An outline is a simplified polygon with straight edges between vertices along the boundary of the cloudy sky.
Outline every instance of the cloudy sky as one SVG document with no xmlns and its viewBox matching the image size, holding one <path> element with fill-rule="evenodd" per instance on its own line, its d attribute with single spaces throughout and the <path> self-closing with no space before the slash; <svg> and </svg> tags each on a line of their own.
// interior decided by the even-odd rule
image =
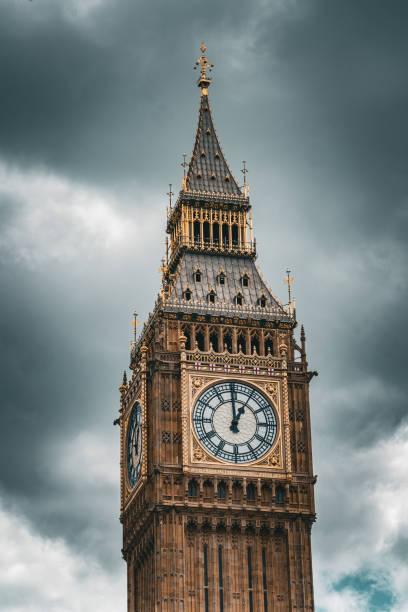
<svg viewBox="0 0 408 612">
<path fill-rule="evenodd" d="M 274 293 L 285 297 L 284 270 L 288 265 L 294 272 L 298 319 L 305 324 L 309 362 L 320 374 L 312 383 L 312 415 L 318 520 L 313 530 L 315 589 L 318 612 L 408 611 L 408 485 L 406 476 L 408 457 L 407 378 L 405 367 L 407 300 L 408 8 L 403 0 L 205 0 L 2 0 L 0 6 L 0 354 L 2 378 L 0 468 L 0 606 L 3 612 L 107 612 L 125 610 L 125 566 L 120 555 L 118 430 L 111 425 L 117 414 L 119 377 L 128 363 L 131 314 L 135 308 L 144 320 L 152 306 L 159 286 L 168 182 L 180 188 L 182 153 L 191 153 L 200 97 L 192 67 L 204 38 L 216 67 L 210 93 L 218 134 L 234 174 L 239 177 L 242 158 L 247 160 L 260 266 Z"/>
</svg>

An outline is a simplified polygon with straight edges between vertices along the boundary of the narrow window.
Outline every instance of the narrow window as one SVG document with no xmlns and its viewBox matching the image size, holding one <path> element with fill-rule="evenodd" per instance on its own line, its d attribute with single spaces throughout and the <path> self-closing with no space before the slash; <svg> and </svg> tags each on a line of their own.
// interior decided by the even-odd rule
<svg viewBox="0 0 408 612">
<path fill-rule="evenodd" d="M 232 241 L 234 246 L 237 246 L 238 244 L 238 226 L 235 224 L 233 224 L 232 227 Z"/>
<path fill-rule="evenodd" d="M 249 601 L 249 612 L 253 612 L 253 592 L 252 571 L 252 563 L 251 554 L 251 550 L 248 546 L 247 554 L 248 568 L 248 579 Z"/>
<path fill-rule="evenodd" d="M 220 234 L 220 229 L 219 222 L 218 224 L 217 222 L 213 224 L 213 242 L 216 246 L 217 245 L 219 244 Z"/>
<path fill-rule="evenodd" d="M 229 243 L 229 228 L 227 224 L 223 224 L 222 227 L 222 239 L 224 246 L 227 246 Z"/>
<path fill-rule="evenodd" d="M 186 289 L 184 293 L 184 297 L 186 301 L 191 301 L 192 293 L 190 289 Z"/>
<path fill-rule="evenodd" d="M 199 243 L 201 238 L 200 227 L 200 222 L 198 221 L 194 221 L 193 229 L 194 233 L 194 242 Z"/>
<path fill-rule="evenodd" d="M 230 353 L 232 353 L 232 337 L 230 332 L 229 331 L 224 334 L 224 338 L 223 340 L 224 344 L 223 349 L 227 351 Z"/>
<path fill-rule="evenodd" d="M 218 281 L 219 285 L 225 285 L 226 275 L 222 272 L 221 272 L 218 277 Z"/>
<path fill-rule="evenodd" d="M 255 487 L 251 482 L 247 487 L 246 492 L 247 500 L 250 501 L 255 501 Z"/>
<path fill-rule="evenodd" d="M 243 287 L 249 287 L 249 276 L 246 274 L 244 274 L 241 279 L 241 283 Z"/>
<path fill-rule="evenodd" d="M 258 301 L 258 305 L 263 308 L 267 307 L 266 306 L 266 300 L 265 296 L 261 296 Z"/>
<path fill-rule="evenodd" d="M 284 501 L 284 490 L 282 486 L 278 485 L 276 488 L 275 495 L 275 499 L 277 504 L 282 504 Z"/>
<path fill-rule="evenodd" d="M 201 351 L 204 351 L 204 336 L 202 332 L 200 331 L 199 330 L 196 334 L 196 348 Z"/>
<path fill-rule="evenodd" d="M 196 270 L 194 276 L 194 278 L 195 282 L 200 283 L 201 281 L 201 276 L 202 278 L 201 272 L 200 270 Z"/>
<path fill-rule="evenodd" d="M 193 479 L 194 480 L 190 480 L 188 484 L 188 496 L 191 497 L 197 497 L 197 482 Z"/>
<path fill-rule="evenodd" d="M 218 548 L 218 555 L 219 577 L 219 594 L 220 612 L 223 612 L 224 608 L 223 587 L 223 575 L 222 554 L 222 548 L 220 545 Z"/>
<path fill-rule="evenodd" d="M 211 331 L 209 339 L 212 347 L 212 349 L 214 352 L 218 352 L 218 335 L 215 331 Z"/>
<path fill-rule="evenodd" d="M 273 342 L 272 338 L 269 336 L 267 336 L 265 340 L 265 353 L 266 355 L 275 353 L 274 352 L 274 349 Z"/>
<path fill-rule="evenodd" d="M 191 336 L 189 331 L 185 329 L 184 332 L 184 334 L 186 338 L 186 347 L 185 345 L 186 350 L 191 350 Z"/>
<path fill-rule="evenodd" d="M 205 243 L 209 243 L 210 239 L 210 225 L 208 221 L 205 221 L 203 225 L 203 233 L 204 241 Z"/>
<path fill-rule="evenodd" d="M 204 544 L 204 588 L 205 608 L 205 612 L 209 612 L 209 604 L 208 583 L 208 546 Z"/>
<path fill-rule="evenodd" d="M 262 567 L 263 585 L 264 607 L 264 612 L 268 612 L 267 593 L 267 587 L 266 566 L 266 550 L 264 547 L 262 550 Z"/>
<path fill-rule="evenodd" d="M 208 302 L 211 303 L 215 303 L 216 294 L 215 293 L 213 290 L 211 290 L 208 295 Z"/>
<path fill-rule="evenodd" d="M 236 305 L 241 306 L 242 306 L 243 302 L 243 297 L 241 293 L 238 293 L 235 297 L 235 301 Z"/>
<path fill-rule="evenodd" d="M 217 487 L 217 491 L 218 499 L 225 499 L 226 497 L 226 485 L 224 482 L 220 482 Z"/>
</svg>

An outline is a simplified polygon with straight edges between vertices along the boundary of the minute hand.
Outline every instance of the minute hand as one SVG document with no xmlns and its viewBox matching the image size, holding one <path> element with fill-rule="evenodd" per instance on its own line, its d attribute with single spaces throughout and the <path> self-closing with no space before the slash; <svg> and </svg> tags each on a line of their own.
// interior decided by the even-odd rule
<svg viewBox="0 0 408 612">
<path fill-rule="evenodd" d="M 231 398 L 232 410 L 233 417 L 231 422 L 230 429 L 232 431 L 237 434 L 239 431 L 237 426 L 240 414 L 237 418 L 236 411 L 233 384 L 231 384 L 230 387 Z"/>
</svg>

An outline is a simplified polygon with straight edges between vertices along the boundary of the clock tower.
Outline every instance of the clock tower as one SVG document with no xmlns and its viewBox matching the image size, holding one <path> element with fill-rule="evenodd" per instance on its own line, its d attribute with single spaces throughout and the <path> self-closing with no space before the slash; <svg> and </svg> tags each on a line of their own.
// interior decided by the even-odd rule
<svg viewBox="0 0 408 612">
<path fill-rule="evenodd" d="M 184 179 L 176 202 L 168 208 L 167 229 L 170 244 L 162 269 L 162 283 L 154 308 L 131 352 L 131 378 L 120 385 L 121 519 L 123 526 L 123 555 L 127 564 L 128 612 L 280 612 L 314 610 L 310 533 L 315 516 L 308 384 L 315 373 L 308 370 L 303 326 L 299 343 L 295 338 L 296 314 L 289 290 L 289 302 L 285 307 L 272 294 L 255 264 L 256 254 L 245 168 L 243 188 L 239 186 L 231 173 L 215 131 L 208 94 L 211 67 L 203 44 L 197 65 L 201 92 L 198 125 L 190 164 L 184 164 Z"/>
</svg>

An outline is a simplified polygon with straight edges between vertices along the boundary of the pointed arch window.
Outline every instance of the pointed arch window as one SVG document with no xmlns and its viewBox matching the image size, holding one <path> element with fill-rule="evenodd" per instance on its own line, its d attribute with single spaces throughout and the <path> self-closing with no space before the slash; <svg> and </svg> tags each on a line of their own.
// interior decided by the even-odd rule
<svg viewBox="0 0 408 612">
<path fill-rule="evenodd" d="M 215 329 L 212 329 L 210 332 L 209 340 L 211 345 L 212 350 L 215 352 L 219 352 L 218 348 L 219 344 L 218 335 Z"/>
<path fill-rule="evenodd" d="M 248 501 L 255 501 L 255 487 L 253 483 L 251 483 L 247 486 L 246 491 L 247 502 Z"/>
<path fill-rule="evenodd" d="M 194 273 L 194 281 L 197 283 L 201 283 L 202 278 L 202 274 L 200 269 L 196 269 Z"/>
<path fill-rule="evenodd" d="M 266 299 L 265 295 L 261 295 L 258 299 L 258 306 L 263 307 L 261 308 L 266 308 L 267 303 L 267 299 Z"/>
<path fill-rule="evenodd" d="M 244 273 L 241 278 L 241 283 L 242 287 L 249 287 L 249 282 L 250 280 L 248 274 Z"/>
<path fill-rule="evenodd" d="M 184 292 L 184 299 L 187 301 L 191 301 L 192 295 L 192 293 L 190 289 L 188 287 Z"/>
<path fill-rule="evenodd" d="M 216 299 L 216 294 L 214 290 L 211 290 L 208 294 L 207 299 L 209 304 L 210 303 L 215 303 Z"/>
<path fill-rule="evenodd" d="M 280 485 L 279 484 L 276 488 L 275 493 L 275 500 L 277 504 L 283 504 L 284 502 L 284 490 L 282 486 Z"/>
<path fill-rule="evenodd" d="M 226 483 L 222 481 L 219 483 L 218 484 L 217 489 L 217 493 L 218 499 L 226 499 L 226 494 L 227 490 Z"/>
<path fill-rule="evenodd" d="M 243 295 L 239 292 L 235 297 L 235 304 L 238 306 L 242 306 L 243 304 Z"/>
<path fill-rule="evenodd" d="M 194 479 L 193 479 L 188 482 L 188 496 L 191 497 L 197 497 L 198 488 L 198 484 L 196 480 Z"/>
<path fill-rule="evenodd" d="M 221 285 L 225 285 L 226 281 L 226 276 L 224 272 L 222 271 L 221 271 L 218 276 L 218 284 Z"/>
</svg>

